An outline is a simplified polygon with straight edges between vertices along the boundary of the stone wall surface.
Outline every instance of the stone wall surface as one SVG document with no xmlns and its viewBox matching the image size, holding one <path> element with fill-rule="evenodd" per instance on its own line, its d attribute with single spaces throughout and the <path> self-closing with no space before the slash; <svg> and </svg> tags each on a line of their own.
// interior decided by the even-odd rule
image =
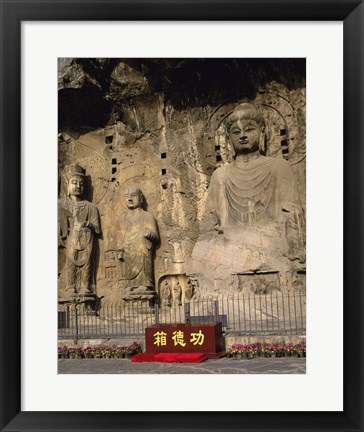
<svg viewBox="0 0 364 432">
<path fill-rule="evenodd" d="M 96 206 L 100 215 L 101 228 L 95 260 L 97 297 L 112 301 L 121 299 L 119 241 L 121 217 L 128 209 L 124 193 L 130 185 L 138 185 L 144 197 L 144 209 L 154 217 L 158 226 L 159 240 L 153 252 L 154 290 L 167 302 L 178 302 L 195 294 L 249 290 L 257 293 L 256 285 L 266 292 L 272 290 L 305 289 L 304 220 L 306 198 L 305 129 L 305 62 L 299 59 L 60 59 L 58 71 L 59 95 L 59 198 L 65 197 L 64 168 L 72 163 L 79 163 L 86 171 L 86 199 Z M 227 230 L 223 237 L 215 233 L 203 239 L 199 233 L 212 173 L 233 162 L 233 150 L 226 136 L 225 120 L 238 104 L 250 102 L 258 106 L 266 120 L 267 147 L 266 156 L 288 160 L 295 179 L 302 209 L 300 226 L 302 242 L 298 245 L 289 236 L 283 237 L 277 226 L 266 232 L 258 226 L 234 233 L 229 241 Z M 65 256 L 61 249 L 59 261 L 59 299 L 67 299 L 71 293 L 65 291 Z M 216 242 L 224 243 L 224 254 Z"/>
</svg>

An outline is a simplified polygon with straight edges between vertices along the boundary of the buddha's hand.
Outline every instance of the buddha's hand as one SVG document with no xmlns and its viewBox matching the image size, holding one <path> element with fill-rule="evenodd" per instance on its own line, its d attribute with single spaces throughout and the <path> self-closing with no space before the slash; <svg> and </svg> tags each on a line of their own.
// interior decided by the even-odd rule
<svg viewBox="0 0 364 432">
<path fill-rule="evenodd" d="M 147 230 L 143 230 L 142 234 L 143 236 L 144 237 L 149 240 L 151 240 L 153 236 L 153 233 L 152 232 Z"/>
<path fill-rule="evenodd" d="M 90 222 L 89 221 L 85 221 L 81 224 L 81 228 L 85 228 L 94 229 L 94 225 Z"/>
</svg>

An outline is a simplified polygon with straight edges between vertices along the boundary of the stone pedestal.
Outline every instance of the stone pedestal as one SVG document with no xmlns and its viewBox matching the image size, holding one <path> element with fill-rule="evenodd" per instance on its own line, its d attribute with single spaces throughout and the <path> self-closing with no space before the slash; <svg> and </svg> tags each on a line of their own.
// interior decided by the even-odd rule
<svg viewBox="0 0 364 432">
<path fill-rule="evenodd" d="M 91 293 L 74 293 L 71 297 L 71 303 L 83 306 L 83 311 L 82 311 L 84 315 L 97 315 L 96 309 L 96 305 L 97 297 L 95 294 Z"/>
<path fill-rule="evenodd" d="M 158 296 L 154 289 L 149 287 L 140 287 L 132 288 L 128 287 L 123 289 L 122 293 L 121 298 L 125 301 L 138 313 L 153 313 L 154 309 L 153 307 L 156 300 Z"/>
</svg>

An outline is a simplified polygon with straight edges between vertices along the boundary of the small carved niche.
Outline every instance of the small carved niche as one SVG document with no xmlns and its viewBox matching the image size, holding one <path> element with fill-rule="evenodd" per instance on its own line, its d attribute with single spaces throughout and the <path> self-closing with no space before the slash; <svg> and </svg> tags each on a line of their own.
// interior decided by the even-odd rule
<svg viewBox="0 0 364 432">
<path fill-rule="evenodd" d="M 278 271 L 268 271 L 260 272 L 249 272 L 238 274 L 236 275 L 237 279 L 237 286 L 239 292 L 245 292 L 257 294 L 269 294 L 275 291 L 280 291 L 280 280 Z"/>
<path fill-rule="evenodd" d="M 291 271 L 291 285 L 294 290 L 301 291 L 305 291 L 306 289 L 306 269 L 295 269 Z"/>
<path fill-rule="evenodd" d="M 105 251 L 104 255 L 105 267 L 105 279 L 108 281 L 113 281 L 118 279 L 117 255 L 117 252 L 113 250 L 107 250 L 109 251 Z"/>
<path fill-rule="evenodd" d="M 194 294 L 194 288 L 192 283 L 185 274 L 178 274 L 174 275 L 167 275 L 163 276 L 159 279 L 158 286 L 159 303 L 161 307 L 169 307 L 174 308 L 179 307 L 186 303 L 190 302 Z"/>
<path fill-rule="evenodd" d="M 105 267 L 105 279 L 109 281 L 112 280 L 117 280 L 117 267 L 115 266 L 107 266 L 109 267 Z"/>
</svg>

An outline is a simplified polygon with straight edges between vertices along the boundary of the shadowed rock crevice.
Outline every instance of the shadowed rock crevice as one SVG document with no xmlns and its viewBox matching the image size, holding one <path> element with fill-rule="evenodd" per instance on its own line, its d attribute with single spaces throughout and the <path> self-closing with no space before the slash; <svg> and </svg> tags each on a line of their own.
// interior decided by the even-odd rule
<svg viewBox="0 0 364 432">
<path fill-rule="evenodd" d="M 103 127 L 108 124 L 112 110 L 112 105 L 105 97 L 103 92 L 96 87 L 90 87 L 83 89 L 75 89 L 69 88 L 60 90 L 58 94 L 59 100 L 58 123 L 58 128 L 59 132 L 70 132 L 77 135 L 83 134 Z"/>
<path fill-rule="evenodd" d="M 203 105 L 215 106 L 238 96 L 254 99 L 260 88 L 273 81 L 284 85 L 287 89 L 292 90 L 305 86 L 305 59 L 234 59 L 228 58 L 204 59 L 119 59 L 69 59 L 59 66 L 59 131 L 70 130 L 74 132 L 83 133 L 126 119 L 128 115 L 123 108 L 124 104 L 132 105 L 161 96 L 165 102 L 171 104 L 175 110 L 189 109 Z"/>
</svg>

